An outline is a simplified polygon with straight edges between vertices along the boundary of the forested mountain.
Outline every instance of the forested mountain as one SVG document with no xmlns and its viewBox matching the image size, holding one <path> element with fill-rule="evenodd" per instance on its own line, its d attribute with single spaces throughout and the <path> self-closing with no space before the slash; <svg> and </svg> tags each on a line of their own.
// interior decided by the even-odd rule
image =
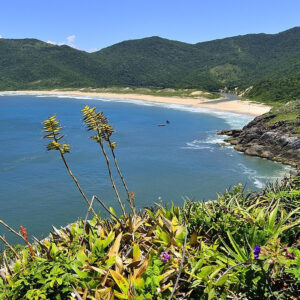
<svg viewBox="0 0 300 300">
<path fill-rule="evenodd" d="M 125 41 L 93 53 L 89 53 L 66 46 L 57 46 L 33 39 L 0 39 L 0 90 L 29 89 L 37 89 L 75 87 L 139 86 L 148 87 L 195 88 L 213 91 L 226 87 L 232 89 L 238 87 L 239 91 L 253 86 L 247 95 L 265 101 L 288 100 L 300 97 L 300 27 L 296 27 L 277 34 L 250 34 L 194 44 L 189 44 L 156 37 Z"/>
<path fill-rule="evenodd" d="M 91 81 L 91 75 L 95 72 L 99 72 L 99 68 L 97 68 L 88 53 L 66 46 L 57 46 L 33 39 L 21 39 L 17 40 L 11 39 L 0 39 L 0 88 L 4 90 L 7 89 L 35 89 L 44 88 L 88 86 L 96 83 Z"/>
</svg>

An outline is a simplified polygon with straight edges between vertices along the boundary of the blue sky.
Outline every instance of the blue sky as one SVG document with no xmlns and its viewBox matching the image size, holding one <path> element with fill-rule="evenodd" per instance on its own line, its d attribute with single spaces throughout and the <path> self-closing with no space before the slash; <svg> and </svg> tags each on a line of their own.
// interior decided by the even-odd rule
<svg viewBox="0 0 300 300">
<path fill-rule="evenodd" d="M 275 33 L 300 25 L 300 0 L 2 0 L 0 4 L 0 35 L 4 38 L 21 38 L 30 37 L 59 44 L 65 43 L 84 50 L 91 51 L 105 47 L 124 40 L 140 38 L 156 35 L 167 38 L 192 43 L 242 34 L 263 32 L 268 33 Z"/>
</svg>

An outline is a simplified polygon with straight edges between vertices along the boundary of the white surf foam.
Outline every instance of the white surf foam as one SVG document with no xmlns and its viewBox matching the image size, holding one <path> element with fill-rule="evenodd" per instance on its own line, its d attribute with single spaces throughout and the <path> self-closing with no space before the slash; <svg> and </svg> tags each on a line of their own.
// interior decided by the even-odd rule
<svg viewBox="0 0 300 300">
<path fill-rule="evenodd" d="M 53 97 L 69 99 L 94 100 L 106 102 L 116 102 L 147 106 L 152 106 L 178 110 L 194 113 L 198 113 L 211 115 L 224 120 L 232 128 L 238 129 L 241 128 L 254 118 L 249 115 L 229 112 L 221 111 L 205 108 L 200 108 L 186 105 L 178 104 L 171 104 L 140 100 L 135 99 L 119 98 L 108 98 L 93 96 L 79 96 L 68 94 L 50 94 L 46 95 L 42 94 L 34 94 L 18 92 L 1 92 L 0 95 L 5 96 L 30 95 L 35 96 L 40 98 Z"/>
<path fill-rule="evenodd" d="M 218 135 L 215 133 L 213 133 L 209 135 L 203 142 L 203 143 L 208 144 L 218 144 L 225 143 L 224 140 L 227 137 L 223 135 Z"/>
<path fill-rule="evenodd" d="M 220 111 L 211 109 L 203 108 L 201 108 L 190 106 L 178 104 L 168 104 L 164 103 L 146 102 L 152 105 L 150 106 L 155 106 L 184 111 L 195 113 L 199 113 L 211 115 L 224 120 L 233 130 L 233 128 L 237 129 L 241 128 L 251 121 L 254 117 L 249 115 L 233 113 L 231 112 Z M 131 100 L 126 100 L 126 102 L 129 101 L 133 101 Z M 136 101 L 140 101 L 138 100 L 133 100 Z M 139 102 L 144 102 L 145 101 L 141 101 Z M 138 105 L 140 103 L 138 102 L 137 102 Z"/>
<path fill-rule="evenodd" d="M 281 170 L 277 172 L 275 176 L 265 175 L 259 175 L 256 170 L 251 169 L 247 167 L 243 164 L 239 162 L 238 166 L 242 172 L 242 173 L 246 175 L 250 181 L 252 181 L 255 186 L 260 189 L 264 187 L 265 187 L 266 183 L 271 182 L 279 181 L 286 176 L 291 173 L 295 172 L 295 171 L 292 167 L 288 166 L 283 166 Z"/>
<path fill-rule="evenodd" d="M 193 140 L 192 142 L 188 142 L 187 141 L 186 146 L 180 148 L 182 149 L 185 149 L 200 150 L 206 149 L 213 150 L 213 147 L 206 145 L 202 145 L 204 144 L 200 141 L 198 140 Z"/>
<path fill-rule="evenodd" d="M 254 178 L 254 181 L 253 182 L 256 187 L 260 189 L 261 189 L 266 186 L 265 185 L 265 184 L 258 179 L 259 178 Z"/>
<path fill-rule="evenodd" d="M 227 137 L 222 135 L 217 135 L 214 131 L 213 133 L 209 134 L 206 139 L 202 140 L 198 140 L 196 139 L 191 142 L 187 142 L 185 147 L 182 147 L 182 149 L 214 149 L 214 147 L 207 145 L 212 145 L 229 144 L 224 141 L 224 137 L 225 138 Z"/>
</svg>

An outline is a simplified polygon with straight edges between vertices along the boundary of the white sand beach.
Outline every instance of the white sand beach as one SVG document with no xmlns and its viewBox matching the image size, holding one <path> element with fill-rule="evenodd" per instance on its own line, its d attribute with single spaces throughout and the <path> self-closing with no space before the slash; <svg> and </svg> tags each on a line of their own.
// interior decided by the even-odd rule
<svg viewBox="0 0 300 300">
<path fill-rule="evenodd" d="M 226 101 L 219 99 L 209 99 L 202 97 L 192 98 L 170 97 L 154 96 L 150 95 L 136 94 L 106 93 L 90 92 L 72 91 L 50 90 L 43 91 L 18 91 L 2 92 L 5 93 L 18 93 L 22 94 L 45 95 L 65 95 L 84 96 L 106 98 L 121 98 L 154 102 L 170 104 L 177 104 L 190 106 L 209 109 L 223 111 L 245 114 L 256 116 L 263 114 L 269 111 L 271 107 L 263 104 L 257 103 L 252 102 L 247 100 L 230 100 Z"/>
</svg>

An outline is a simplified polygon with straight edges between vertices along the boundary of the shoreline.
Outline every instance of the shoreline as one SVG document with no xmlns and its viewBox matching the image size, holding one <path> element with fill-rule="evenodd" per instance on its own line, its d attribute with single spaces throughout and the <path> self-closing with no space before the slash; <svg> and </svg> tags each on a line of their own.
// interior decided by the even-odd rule
<svg viewBox="0 0 300 300">
<path fill-rule="evenodd" d="M 254 116 L 258 116 L 263 114 L 269 111 L 272 107 L 262 104 L 256 103 L 246 100 L 228 100 L 227 102 L 225 98 L 215 99 L 208 99 L 203 97 L 195 98 L 166 97 L 140 94 L 112 93 L 83 92 L 79 91 L 48 90 L 43 90 L 39 91 L 35 90 L 28 90 L 24 91 L 1 91 L 0 94 L 10 94 L 37 95 L 60 95 L 83 96 L 105 98 L 113 98 L 124 99 L 139 100 L 149 102 L 161 103 L 168 104 L 178 104 L 186 106 L 189 106 L 214 110 Z M 222 100 L 222 102 L 216 102 L 216 100 Z"/>
</svg>

